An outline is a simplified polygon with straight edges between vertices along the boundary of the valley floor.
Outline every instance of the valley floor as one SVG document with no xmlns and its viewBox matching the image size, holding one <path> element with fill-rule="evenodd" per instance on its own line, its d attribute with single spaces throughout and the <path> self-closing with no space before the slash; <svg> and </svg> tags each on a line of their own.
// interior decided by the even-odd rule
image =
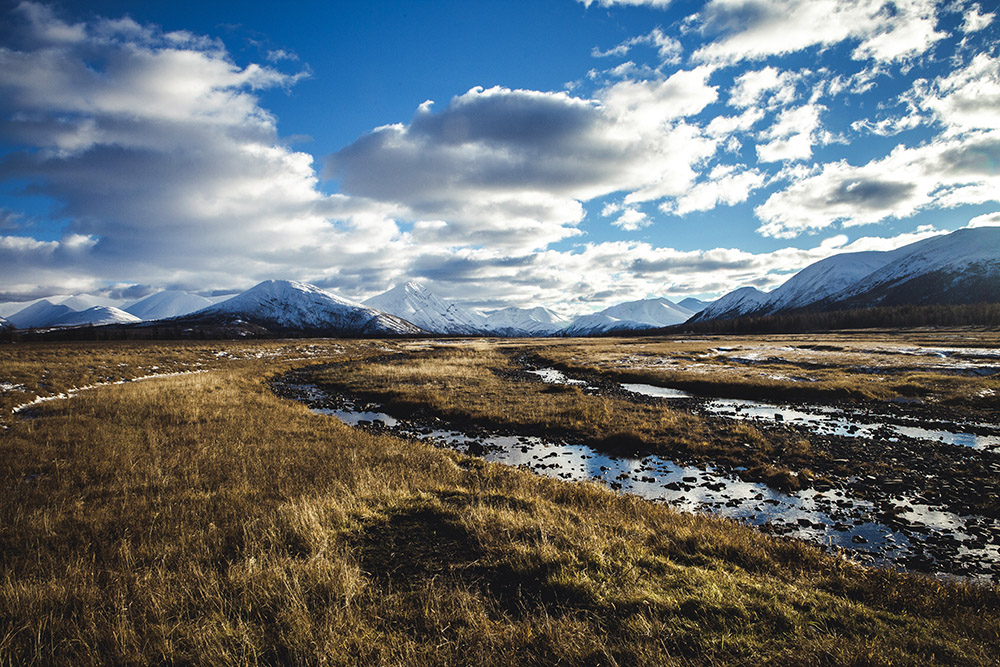
<svg viewBox="0 0 1000 667">
<path fill-rule="evenodd" d="M 804 476 L 805 462 L 822 462 L 825 449 L 802 446 L 800 436 L 735 421 L 723 422 L 658 402 L 523 377 L 531 365 L 549 364 L 598 384 L 641 379 L 653 384 L 683 384 L 683 379 L 614 365 L 632 356 L 663 359 L 683 341 L 309 341 L 7 345 L 0 352 L 0 664 L 663 664 L 994 664 L 1000 660 L 1000 591 L 993 585 L 863 567 L 798 540 L 773 537 L 725 519 L 681 512 L 591 483 L 560 481 L 410 439 L 351 427 L 272 393 L 273 381 L 294 371 L 411 415 L 497 425 L 514 422 L 591 439 L 595 446 L 645 448 L 725 463 L 737 439 L 754 443 L 757 453 L 746 469 L 773 483 L 840 484 L 838 466 Z M 857 403 L 916 397 L 928 420 L 954 410 L 971 420 L 989 419 L 991 402 L 975 398 L 998 387 L 990 376 L 938 374 L 925 368 L 884 381 L 837 386 L 835 371 L 811 390 Z M 83 386 L 101 385 L 64 400 L 32 401 Z M 789 388 L 776 381 L 757 392 L 772 399 Z M 969 499 L 985 516 L 997 499 Z M 928 498 L 947 497 L 951 490 L 928 488 Z M 167 372 L 186 374 L 110 384 Z"/>
</svg>

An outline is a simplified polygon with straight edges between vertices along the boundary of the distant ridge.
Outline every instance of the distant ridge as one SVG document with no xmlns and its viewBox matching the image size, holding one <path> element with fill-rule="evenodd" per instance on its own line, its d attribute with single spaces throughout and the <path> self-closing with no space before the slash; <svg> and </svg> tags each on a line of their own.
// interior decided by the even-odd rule
<svg viewBox="0 0 1000 667">
<path fill-rule="evenodd" d="M 250 324 L 259 326 L 273 332 L 311 333 L 317 335 L 409 335 L 425 333 L 417 326 L 400 318 L 343 298 L 310 284 L 284 280 L 267 280 L 234 297 L 181 317 L 165 321 L 173 325 L 229 325 Z"/>
<path fill-rule="evenodd" d="M 94 306 L 85 310 L 70 313 L 51 326 L 57 327 L 100 326 L 114 324 L 125 324 L 136 323 L 142 321 L 138 317 L 112 306 Z"/>
<path fill-rule="evenodd" d="M 214 304 L 210 299 L 182 291 L 172 290 L 167 290 L 150 295 L 122 309 L 142 320 L 153 320 L 162 319 L 184 315 L 201 309 Z"/>
<path fill-rule="evenodd" d="M 508 337 L 531 336 L 549 336 L 559 333 L 570 323 L 567 319 L 544 307 L 524 308 L 508 307 L 490 313 L 486 318 L 486 326 L 490 332 L 495 335 Z"/>
<path fill-rule="evenodd" d="M 481 335 L 486 333 L 486 323 L 482 317 L 464 309 L 455 304 L 446 302 L 419 283 L 410 281 L 364 301 L 363 305 L 397 316 L 416 325 L 425 331 L 438 334 L 459 335 Z"/>
<path fill-rule="evenodd" d="M 563 330 L 562 334 L 568 336 L 587 336 L 619 331 L 653 329 L 683 323 L 693 315 L 692 311 L 664 298 L 655 298 L 621 303 L 592 314 L 579 317 Z"/>
<path fill-rule="evenodd" d="M 1000 227 L 980 227 L 972 229 L 961 229 L 946 235 L 932 237 L 891 251 L 848 253 L 832 256 L 806 267 L 770 293 L 764 293 L 751 287 L 744 287 L 727 294 L 693 317 L 691 323 L 739 318 L 787 315 L 799 312 L 814 313 L 852 310 L 877 307 L 916 306 L 951 306 L 1000 302 Z"/>
</svg>

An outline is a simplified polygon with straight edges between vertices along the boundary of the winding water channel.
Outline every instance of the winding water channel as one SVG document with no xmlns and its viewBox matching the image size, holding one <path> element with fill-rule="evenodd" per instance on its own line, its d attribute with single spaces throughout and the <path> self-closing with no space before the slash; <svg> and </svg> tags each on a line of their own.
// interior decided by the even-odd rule
<svg viewBox="0 0 1000 667">
<path fill-rule="evenodd" d="M 981 579 L 1000 580 L 1000 524 L 994 519 L 973 515 L 961 515 L 922 502 L 903 491 L 888 498 L 894 527 L 879 519 L 886 516 L 886 501 L 877 504 L 859 497 L 846 487 L 819 491 L 811 488 L 787 494 L 757 482 L 742 480 L 736 471 L 726 471 L 707 465 L 684 465 L 653 455 L 635 458 L 607 454 L 580 443 L 549 441 L 536 436 L 507 432 L 474 432 L 398 419 L 377 406 L 357 404 L 351 397 L 332 393 L 291 376 L 274 383 L 280 394 L 307 403 L 318 414 L 332 416 L 351 426 L 375 429 L 480 456 L 489 461 L 526 468 L 543 475 L 566 480 L 595 480 L 621 493 L 629 493 L 685 511 L 705 512 L 730 518 L 778 534 L 809 540 L 826 548 L 839 548 L 846 557 L 869 564 Z M 856 420 L 833 408 L 797 408 L 733 399 L 711 399 L 700 404 L 703 411 L 728 418 L 779 421 L 834 435 L 867 438 L 886 425 Z M 922 438 L 985 450 L 1000 447 L 1000 435 L 982 435 L 891 424 L 891 432 L 907 438 Z M 621 386 L 628 392 L 671 400 L 696 398 L 675 389 L 634 384 Z M 556 369 L 544 368 L 528 370 L 544 382 L 587 385 L 586 381 L 569 378 Z"/>
</svg>

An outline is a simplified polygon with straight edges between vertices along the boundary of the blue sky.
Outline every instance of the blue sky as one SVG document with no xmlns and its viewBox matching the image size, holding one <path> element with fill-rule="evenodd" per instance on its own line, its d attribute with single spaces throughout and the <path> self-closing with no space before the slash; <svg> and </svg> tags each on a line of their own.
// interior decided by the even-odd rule
<svg viewBox="0 0 1000 667">
<path fill-rule="evenodd" d="M 414 278 L 444 297 L 479 307 L 548 305 L 566 314 L 586 313 L 620 301 L 655 296 L 709 298 L 747 284 L 770 290 L 792 272 L 836 252 L 888 249 L 965 226 L 1000 223 L 1000 20 L 986 2 L 803 0 L 432 2 L 177 3 L 90 0 L 83 2 L 0 2 L 0 301 L 84 291 L 126 297 L 170 287 L 205 292 L 243 289 L 266 277 L 306 280 L 358 300 Z"/>
</svg>

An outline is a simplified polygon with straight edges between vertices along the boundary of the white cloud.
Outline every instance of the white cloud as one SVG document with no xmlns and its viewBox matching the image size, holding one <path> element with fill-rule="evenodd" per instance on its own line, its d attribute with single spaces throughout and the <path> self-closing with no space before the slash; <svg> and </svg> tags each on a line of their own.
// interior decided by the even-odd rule
<svg viewBox="0 0 1000 667">
<path fill-rule="evenodd" d="M 663 9 L 670 5 L 673 0 L 577 0 L 589 8 L 593 4 L 597 4 L 604 7 L 610 7 L 615 5 L 632 6 L 648 6 Z"/>
<path fill-rule="evenodd" d="M 515 252 L 540 248 L 576 233 L 575 226 L 583 217 L 581 202 L 619 191 L 629 192 L 626 203 L 631 204 L 681 194 L 696 176 L 695 165 L 716 151 L 716 141 L 683 120 L 715 100 L 716 90 L 707 84 L 708 68 L 679 72 L 665 79 L 622 81 L 599 91 L 595 99 L 583 99 L 559 92 L 475 88 L 453 99 L 440 113 L 423 104 L 409 124 L 380 127 L 329 158 L 328 174 L 339 179 L 343 192 L 401 206 L 410 220 L 432 219 L 448 221 L 448 237 L 454 245 L 487 245 Z M 421 229 L 416 242 L 440 242 L 441 237 L 426 238 Z"/>
<path fill-rule="evenodd" d="M 704 66 L 691 70 L 681 70 L 662 80 L 628 80 L 617 83 L 600 92 L 599 97 L 608 111 L 624 126 L 633 126 L 643 131 L 656 130 L 679 118 L 696 114 L 718 98 L 718 88 L 707 84 L 713 70 Z"/>
<path fill-rule="evenodd" d="M 764 113 L 761 109 L 751 107 L 745 110 L 738 116 L 716 116 L 709 123 L 706 128 L 706 133 L 711 136 L 720 138 L 729 136 L 737 132 L 747 132 L 758 122 L 764 118 Z"/>
<path fill-rule="evenodd" d="M 269 50 L 266 57 L 269 62 L 292 61 L 299 61 L 299 56 L 293 52 L 291 52 L 281 49 Z"/>
<path fill-rule="evenodd" d="M 966 226 L 968 228 L 987 227 L 1000 226 L 1000 211 L 981 215 L 972 218 Z"/>
<path fill-rule="evenodd" d="M 669 64 L 679 64 L 683 50 L 681 44 L 677 39 L 663 33 L 660 28 L 654 28 L 650 33 L 629 39 L 604 52 L 595 46 L 592 50 L 592 56 L 599 58 L 614 56 L 618 57 L 626 55 L 635 45 L 648 45 L 656 48 L 661 62 Z"/>
<path fill-rule="evenodd" d="M 913 98 L 916 105 L 933 113 L 936 119 L 953 133 L 979 129 L 1000 129 L 1000 59 L 985 53 L 976 54 L 967 65 L 931 82 L 920 80 L 914 86 Z"/>
<path fill-rule="evenodd" d="M 766 96 L 766 107 L 771 108 L 790 105 L 796 98 L 796 86 L 801 77 L 796 73 L 780 70 L 774 67 L 767 67 L 761 70 L 746 72 L 736 77 L 730 93 L 729 104 L 738 108 L 758 107 L 762 105 Z"/>
<path fill-rule="evenodd" d="M 719 247 L 703 250 L 683 251 L 667 247 L 655 247 L 647 243 L 619 241 L 584 245 L 572 252 L 547 251 L 523 258 L 522 262 L 501 264 L 497 259 L 480 255 L 475 262 L 477 272 L 490 275 L 494 269 L 482 266 L 496 262 L 502 276 L 497 280 L 516 289 L 532 290 L 529 302 L 552 304 L 562 312 L 577 314 L 592 312 L 621 301 L 658 296 L 677 297 L 699 294 L 720 295 L 742 285 L 753 285 L 764 290 L 773 289 L 786 280 L 792 273 L 833 254 L 874 250 L 891 250 L 943 232 L 931 228 L 892 237 L 862 237 L 848 243 L 845 235 L 826 239 L 816 246 L 807 248 L 783 247 L 770 252 L 754 253 L 734 248 Z"/>
<path fill-rule="evenodd" d="M 939 140 L 915 148 L 897 147 L 887 156 L 860 166 L 853 166 L 844 161 L 824 165 L 819 173 L 796 181 L 785 189 L 772 195 L 754 211 L 763 223 L 758 230 L 763 235 L 785 238 L 828 227 L 838 222 L 846 226 L 874 223 L 891 218 L 906 218 L 921 210 L 933 207 L 948 208 L 962 205 L 1000 201 L 1000 172 L 995 168 L 1000 159 L 1000 131 L 974 133 L 960 139 Z"/>
<path fill-rule="evenodd" d="M 962 30 L 967 33 L 977 32 L 989 26 L 996 19 L 996 14 L 992 13 L 984 13 L 979 3 L 973 3 L 967 10 L 964 19 Z"/>
<path fill-rule="evenodd" d="M 822 128 L 819 115 L 827 108 L 821 105 L 804 105 L 800 107 L 784 110 L 779 114 L 775 123 L 768 129 L 761 133 L 761 138 L 771 141 L 757 146 L 758 159 L 763 162 L 771 162 L 783 160 L 800 160 L 812 156 L 812 146 L 817 143 L 824 143 L 830 139 Z"/>
<path fill-rule="evenodd" d="M 321 271 L 343 258 L 356 237 L 406 244 L 391 218 L 378 218 L 376 205 L 355 205 L 340 218 L 328 217 L 344 204 L 321 193 L 310 155 L 290 150 L 278 137 L 274 117 L 259 105 L 254 90 L 291 85 L 299 78 L 264 66 L 237 66 L 218 42 L 182 32 L 164 33 L 125 18 L 67 25 L 45 6 L 23 2 L 15 12 L 19 23 L 12 43 L 0 51 L 0 124 L 13 150 L 0 159 L 0 177 L 31 181 L 34 192 L 52 197 L 69 223 L 63 239 L 49 252 L 50 262 L 37 254 L 42 250 L 6 242 L 7 255 L 0 268 L 5 290 L 14 284 L 42 287 L 52 281 L 87 282 L 112 273 L 119 280 L 163 281 L 194 288 L 246 286 L 249 281 L 278 274 L 297 277 Z"/>
<path fill-rule="evenodd" d="M 617 227 L 625 231 L 636 231 L 644 227 L 648 226 L 651 222 L 645 213 L 633 207 L 628 207 L 622 213 L 612 224 Z"/>
<path fill-rule="evenodd" d="M 852 54 L 856 60 L 873 59 L 878 61 L 897 62 L 920 55 L 946 35 L 936 30 L 936 6 L 934 0 L 897 0 L 891 4 L 866 0 L 711 0 L 699 14 L 696 21 L 703 33 L 719 38 L 695 51 L 693 57 L 700 61 L 732 64 L 745 59 L 756 60 L 769 56 L 788 54 L 815 46 L 824 47 L 850 40 L 858 43 Z"/>
<path fill-rule="evenodd" d="M 720 205 L 733 205 L 747 200 L 751 192 L 761 187 L 765 180 L 765 174 L 755 169 L 748 169 L 734 165 L 718 165 L 711 170 L 706 179 L 696 184 L 674 202 L 667 202 L 660 206 L 664 212 L 684 215 L 690 212 L 711 210 Z"/>
</svg>

